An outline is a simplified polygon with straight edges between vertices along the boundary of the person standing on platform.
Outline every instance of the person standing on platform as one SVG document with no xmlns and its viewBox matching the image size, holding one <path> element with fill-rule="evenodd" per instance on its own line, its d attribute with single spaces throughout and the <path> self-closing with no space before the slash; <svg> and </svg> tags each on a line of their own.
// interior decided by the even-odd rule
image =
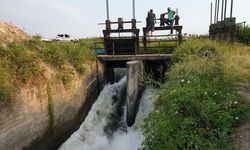
<svg viewBox="0 0 250 150">
<path fill-rule="evenodd" d="M 153 35 L 152 34 L 154 32 L 154 28 L 156 19 L 155 13 L 153 13 L 153 9 L 149 9 L 151 10 L 149 11 L 146 19 L 146 29 L 147 35 Z M 149 33 L 151 32 L 151 34 Z"/>
</svg>

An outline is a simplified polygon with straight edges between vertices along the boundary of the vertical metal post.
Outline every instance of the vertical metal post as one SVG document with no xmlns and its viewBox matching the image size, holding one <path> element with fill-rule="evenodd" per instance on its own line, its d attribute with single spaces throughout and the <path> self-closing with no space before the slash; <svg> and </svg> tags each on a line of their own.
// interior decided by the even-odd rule
<svg viewBox="0 0 250 150">
<path fill-rule="evenodd" d="M 226 18 L 226 14 L 227 6 L 227 0 L 225 0 L 225 4 L 224 13 L 224 20 Z"/>
<path fill-rule="evenodd" d="M 133 7 L 133 19 L 135 19 L 135 0 L 133 0 L 133 5 L 132 3 Z"/>
<path fill-rule="evenodd" d="M 158 55 L 160 52 L 160 41 L 158 41 Z"/>
<path fill-rule="evenodd" d="M 115 50 L 114 42 L 112 42 L 112 55 L 116 54 L 115 53 L 115 51 L 114 48 Z"/>
<path fill-rule="evenodd" d="M 136 42 L 134 43 L 135 45 L 135 55 L 137 55 L 137 52 L 138 50 Z"/>
<path fill-rule="evenodd" d="M 219 12 L 219 8 L 220 0 L 218 0 L 217 9 L 217 16 L 216 14 L 217 18 L 216 16 L 216 22 L 218 22 Z"/>
<path fill-rule="evenodd" d="M 106 0 L 106 6 L 107 16 L 107 20 L 109 20 L 109 2 L 110 1 Z"/>
<path fill-rule="evenodd" d="M 233 0 L 231 0 L 231 7 L 230 18 L 232 18 L 233 8 Z"/>
<path fill-rule="evenodd" d="M 212 15 L 213 7 L 213 3 L 211 1 L 211 6 L 210 19 L 210 24 L 212 24 Z"/>
<path fill-rule="evenodd" d="M 215 12 L 214 19 L 214 23 L 218 23 L 216 21 L 217 7 L 217 0 L 215 2 Z"/>
<path fill-rule="evenodd" d="M 99 76 L 99 70 L 98 59 L 96 57 L 96 69 L 97 77 L 96 75 L 97 81 L 98 94 L 100 94 L 100 83 L 99 79 L 100 81 Z"/>
<path fill-rule="evenodd" d="M 246 37 L 245 34 L 246 22 L 244 22 L 243 31 L 243 42 L 245 43 L 246 42 L 247 43 L 246 39 L 245 41 Z"/>
<path fill-rule="evenodd" d="M 221 13 L 221 22 L 223 19 L 224 7 L 224 0 L 222 0 Z"/>
</svg>

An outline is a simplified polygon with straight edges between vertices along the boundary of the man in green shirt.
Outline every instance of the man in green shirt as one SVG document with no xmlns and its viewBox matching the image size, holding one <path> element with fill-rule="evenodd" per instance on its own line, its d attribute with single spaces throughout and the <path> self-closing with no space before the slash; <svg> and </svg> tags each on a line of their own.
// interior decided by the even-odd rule
<svg viewBox="0 0 250 150">
<path fill-rule="evenodd" d="M 161 14 L 163 15 L 167 15 L 167 18 L 161 21 L 163 21 L 163 25 L 164 24 L 166 23 L 169 27 L 169 25 L 173 27 L 173 23 L 174 19 L 175 11 L 172 11 L 170 7 L 167 8 L 168 12 Z M 172 28 L 171 33 L 172 35 L 173 30 Z"/>
</svg>

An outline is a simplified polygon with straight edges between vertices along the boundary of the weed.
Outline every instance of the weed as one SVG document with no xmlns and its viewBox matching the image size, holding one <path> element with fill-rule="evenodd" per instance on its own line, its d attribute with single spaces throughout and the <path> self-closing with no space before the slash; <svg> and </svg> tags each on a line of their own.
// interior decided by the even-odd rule
<svg viewBox="0 0 250 150">
<path fill-rule="evenodd" d="M 70 83 L 73 78 L 72 73 L 72 67 L 81 75 L 83 75 L 85 71 L 84 65 L 86 62 L 95 60 L 95 56 L 93 55 L 91 50 L 93 47 L 92 41 L 99 39 L 82 39 L 80 43 L 54 43 L 56 42 L 47 43 L 41 42 L 40 37 L 36 36 L 31 40 L 22 42 L 16 42 L 10 43 L 4 46 L 0 45 L 0 68 L 4 68 L 1 71 L 0 99 L 10 99 L 12 88 L 7 89 L 17 83 L 22 83 L 26 84 L 35 79 L 39 78 L 42 74 L 42 69 L 40 66 L 40 62 L 42 61 L 52 66 L 58 73 L 58 78 L 61 79 L 65 86 L 67 87 Z M 13 82 L 8 82 L 11 78 Z"/>
<path fill-rule="evenodd" d="M 69 88 L 70 84 L 73 79 L 73 73 L 65 71 L 66 72 L 61 72 L 57 74 L 57 78 L 61 80 L 62 81 L 64 86 L 66 89 Z"/>
<path fill-rule="evenodd" d="M 154 111 L 145 119 L 145 123 L 142 127 L 144 131 L 145 138 L 142 149 L 146 150 L 183 149 L 232 149 L 229 139 L 235 128 L 243 122 L 245 113 L 247 108 L 239 98 L 235 89 L 235 82 L 243 76 L 243 77 L 247 74 L 236 73 L 232 79 L 231 75 L 234 74 L 224 69 L 231 65 L 224 63 L 229 59 L 224 56 L 229 53 L 228 47 L 223 43 L 217 43 L 212 41 L 201 39 L 203 40 L 193 40 L 185 43 L 177 49 L 170 69 L 168 81 L 161 87 L 160 95 L 155 105 Z M 250 64 L 243 62 L 245 63 L 239 63 L 240 67 L 246 66 L 250 67 Z"/>
</svg>

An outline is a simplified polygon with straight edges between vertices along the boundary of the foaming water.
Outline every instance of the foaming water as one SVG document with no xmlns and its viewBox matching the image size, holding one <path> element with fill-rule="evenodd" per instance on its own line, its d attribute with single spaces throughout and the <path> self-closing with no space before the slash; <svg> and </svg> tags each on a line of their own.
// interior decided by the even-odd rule
<svg viewBox="0 0 250 150">
<path fill-rule="evenodd" d="M 144 139 L 142 132 L 138 128 L 147 114 L 151 111 L 153 107 L 153 103 L 156 98 L 156 90 L 151 87 L 147 87 L 142 96 L 138 112 L 135 123 L 132 127 L 127 127 L 126 122 L 126 110 L 125 98 L 126 88 L 126 78 L 123 78 L 117 83 L 110 85 L 106 85 L 93 105 L 88 115 L 85 120 L 77 131 L 71 135 L 71 136 L 66 142 L 62 144 L 59 150 L 123 150 L 135 150 L 139 148 L 141 144 Z"/>
</svg>

